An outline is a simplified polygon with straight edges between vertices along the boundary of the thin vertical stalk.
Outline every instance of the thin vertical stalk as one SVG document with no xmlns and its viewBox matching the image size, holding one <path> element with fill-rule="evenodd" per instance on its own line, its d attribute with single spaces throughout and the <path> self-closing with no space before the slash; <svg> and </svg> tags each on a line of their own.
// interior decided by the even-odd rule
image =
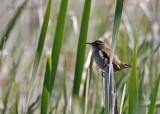
<svg viewBox="0 0 160 114">
<path fill-rule="evenodd" d="M 120 114 L 122 114 L 122 112 L 124 100 L 126 88 L 126 84 L 125 83 L 123 90 L 121 102 L 120 109 Z"/>
<path fill-rule="evenodd" d="M 104 114 L 116 114 L 114 113 L 115 105 L 116 95 L 114 91 L 114 79 L 113 64 L 111 67 L 111 77 L 109 81 L 109 67 L 107 66 L 108 62 L 108 61 L 109 60 L 105 59 L 106 68 L 105 69 L 105 77 L 104 81 L 105 79 L 104 84 L 105 82 L 104 91 L 104 106 L 105 104 L 104 110 Z"/>
<path fill-rule="evenodd" d="M 88 70 L 88 73 L 86 82 L 86 86 L 85 99 L 85 105 L 84 114 L 87 114 L 88 100 L 89 87 L 90 75 L 90 70 Z"/>
<path fill-rule="evenodd" d="M 104 114 L 109 114 L 109 81 L 108 76 L 107 76 L 109 71 L 109 67 L 107 66 L 106 65 L 105 72 L 104 85 Z M 108 64 L 108 60 L 106 58 L 105 60 L 105 64 Z"/>
</svg>

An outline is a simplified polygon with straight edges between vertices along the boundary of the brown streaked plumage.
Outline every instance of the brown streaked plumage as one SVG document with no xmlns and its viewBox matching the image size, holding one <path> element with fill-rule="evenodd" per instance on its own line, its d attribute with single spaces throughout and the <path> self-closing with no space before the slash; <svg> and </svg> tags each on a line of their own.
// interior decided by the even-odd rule
<svg viewBox="0 0 160 114">
<path fill-rule="evenodd" d="M 86 43 L 89 44 L 92 46 L 93 56 L 94 59 L 96 63 L 99 67 L 99 68 L 103 70 L 105 69 L 105 65 L 104 62 L 105 58 L 109 59 L 107 60 L 110 61 L 110 51 L 109 47 L 108 49 L 106 45 L 103 41 L 97 40 L 91 43 Z M 112 63 L 114 68 L 114 72 L 117 71 L 119 71 L 123 69 L 129 68 L 132 66 L 130 65 L 120 61 L 118 57 L 114 54 L 113 61 Z"/>
</svg>

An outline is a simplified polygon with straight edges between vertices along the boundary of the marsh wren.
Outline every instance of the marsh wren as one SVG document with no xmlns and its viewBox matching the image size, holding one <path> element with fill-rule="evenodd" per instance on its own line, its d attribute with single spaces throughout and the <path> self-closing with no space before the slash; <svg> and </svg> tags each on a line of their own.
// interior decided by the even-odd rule
<svg viewBox="0 0 160 114">
<path fill-rule="evenodd" d="M 106 45 L 103 41 L 97 40 L 91 43 L 86 43 L 89 44 L 92 46 L 93 56 L 94 59 L 96 63 L 100 69 L 104 70 L 106 65 L 105 64 L 105 58 L 109 59 L 107 60 L 110 61 L 110 51 L 109 47 L 108 49 Z M 129 68 L 132 66 L 130 65 L 120 61 L 118 57 L 114 54 L 113 60 L 112 62 L 114 70 L 114 72 L 117 71 L 119 71 L 123 69 Z M 109 66 L 109 63 L 108 64 Z"/>
</svg>

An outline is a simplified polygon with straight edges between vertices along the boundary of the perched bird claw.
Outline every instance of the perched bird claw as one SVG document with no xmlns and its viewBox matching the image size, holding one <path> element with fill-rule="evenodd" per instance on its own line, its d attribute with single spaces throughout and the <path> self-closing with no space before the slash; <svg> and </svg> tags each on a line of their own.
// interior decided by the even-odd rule
<svg viewBox="0 0 160 114">
<path fill-rule="evenodd" d="M 104 79 L 105 75 L 105 71 L 101 71 L 101 75 Z"/>
</svg>

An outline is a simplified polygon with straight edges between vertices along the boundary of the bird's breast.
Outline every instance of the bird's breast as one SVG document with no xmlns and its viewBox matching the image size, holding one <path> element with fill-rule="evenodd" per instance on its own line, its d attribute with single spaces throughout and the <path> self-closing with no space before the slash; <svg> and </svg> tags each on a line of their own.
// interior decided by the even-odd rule
<svg viewBox="0 0 160 114">
<path fill-rule="evenodd" d="M 102 52 L 101 51 L 101 50 L 97 51 L 94 51 L 93 53 L 93 57 L 95 61 L 95 62 L 98 66 L 100 69 L 104 70 L 105 66 L 104 65 L 104 57 Z"/>
</svg>

